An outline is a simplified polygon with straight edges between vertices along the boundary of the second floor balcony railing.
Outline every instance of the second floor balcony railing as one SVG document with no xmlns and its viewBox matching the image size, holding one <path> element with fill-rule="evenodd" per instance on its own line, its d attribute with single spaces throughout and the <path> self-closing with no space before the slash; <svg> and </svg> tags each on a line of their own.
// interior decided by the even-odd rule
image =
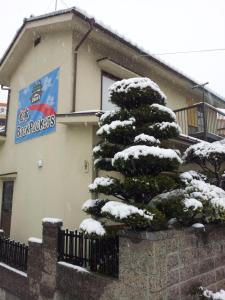
<svg viewBox="0 0 225 300">
<path fill-rule="evenodd" d="M 183 134 L 191 136 L 200 139 L 212 142 L 218 140 L 225 138 L 225 109 L 224 111 L 214 107 L 206 103 L 200 102 L 202 103 L 197 103 L 191 106 L 178 109 L 174 111 L 176 115 L 177 121 L 181 128 Z"/>
</svg>

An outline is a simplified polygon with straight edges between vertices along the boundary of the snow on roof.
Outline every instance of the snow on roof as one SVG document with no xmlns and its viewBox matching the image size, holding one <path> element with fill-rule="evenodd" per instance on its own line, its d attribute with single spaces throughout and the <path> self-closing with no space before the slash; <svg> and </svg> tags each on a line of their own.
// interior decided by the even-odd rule
<svg viewBox="0 0 225 300">
<path fill-rule="evenodd" d="M 94 25 L 100 29 L 106 32 L 111 35 L 115 38 L 123 43 L 126 43 L 130 47 L 135 48 L 133 49 L 141 53 L 141 55 L 149 59 L 154 61 L 159 64 L 187 80 L 191 82 L 191 84 L 196 85 L 200 83 L 183 72 L 179 70 L 167 62 L 166 62 L 141 46 L 135 42 L 121 34 L 117 31 L 109 26 L 105 24 L 101 21 L 96 19 L 93 15 L 91 15 L 84 10 L 78 7 L 71 7 L 71 8 L 60 10 L 53 12 L 37 16 L 33 16 L 29 18 L 25 18 L 22 26 L 18 30 L 15 36 L 0 61 L 0 67 L 3 62 L 11 49 L 14 43 L 18 37 L 26 23 L 29 22 L 35 21 L 65 14 L 72 13 L 80 17 L 89 22 L 94 19 L 95 21 Z M 209 93 L 223 101 L 225 101 L 225 98 L 213 91 L 208 88 L 203 88 Z"/>
</svg>

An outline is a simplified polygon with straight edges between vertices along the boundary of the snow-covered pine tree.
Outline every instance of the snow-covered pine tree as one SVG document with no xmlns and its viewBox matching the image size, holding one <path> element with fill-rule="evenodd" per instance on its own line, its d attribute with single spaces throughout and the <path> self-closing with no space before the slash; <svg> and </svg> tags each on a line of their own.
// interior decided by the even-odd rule
<svg viewBox="0 0 225 300">
<path fill-rule="evenodd" d="M 174 189 L 179 185 L 177 177 L 170 174 L 176 170 L 182 162 L 178 151 L 162 148 L 161 143 L 164 140 L 177 137 L 180 132 L 180 128 L 177 124 L 175 114 L 170 109 L 165 106 L 166 97 L 156 83 L 147 78 L 132 78 L 114 83 L 109 89 L 110 97 L 110 101 L 119 108 L 112 111 L 105 112 L 100 118 L 97 134 L 101 139 L 100 143 L 93 149 L 93 154 L 95 159 L 94 164 L 97 169 L 108 171 L 116 171 L 123 175 L 116 178 L 111 176 L 103 177 L 97 177 L 89 187 L 90 192 L 94 194 L 103 194 L 107 197 L 103 199 L 90 199 L 85 202 L 82 209 L 96 219 L 100 220 L 107 219 L 127 225 L 136 229 L 157 229 L 164 223 L 164 215 L 156 209 L 152 208 L 148 205 L 152 198 L 159 194 Z M 81 223 L 80 228 L 90 234 L 91 233 L 103 234 L 105 230 L 101 223 L 91 218 L 85 220 Z M 113 197 L 110 201 L 109 196 Z"/>
<path fill-rule="evenodd" d="M 204 141 L 198 143 L 190 146 L 185 152 L 183 158 L 185 163 L 197 164 L 201 168 L 203 172 L 207 177 L 209 182 L 221 188 L 225 188 L 225 163 L 224 165 L 225 159 L 225 140 L 222 140 L 211 143 Z"/>
</svg>

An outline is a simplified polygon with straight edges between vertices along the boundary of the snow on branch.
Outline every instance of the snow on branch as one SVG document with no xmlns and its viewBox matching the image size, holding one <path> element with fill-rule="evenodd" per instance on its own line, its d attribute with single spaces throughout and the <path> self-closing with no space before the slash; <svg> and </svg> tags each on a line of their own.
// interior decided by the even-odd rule
<svg viewBox="0 0 225 300">
<path fill-rule="evenodd" d="M 131 118 L 128 120 L 120 121 L 118 120 L 114 121 L 109 124 L 106 124 L 99 128 L 97 132 L 97 135 L 108 134 L 112 133 L 110 132 L 118 128 L 122 128 L 124 127 L 133 125 L 135 122 L 135 118 Z"/>
<path fill-rule="evenodd" d="M 175 159 L 180 163 L 182 163 L 182 161 L 178 154 L 173 150 L 171 149 L 166 149 L 152 146 L 138 145 L 136 146 L 132 146 L 120 152 L 116 153 L 113 159 L 112 160 L 112 164 L 114 164 L 116 160 L 121 159 L 126 160 L 134 158 L 134 159 L 138 159 L 143 156 L 146 156 L 151 155 L 156 157 L 168 159 L 172 160 Z"/>
<path fill-rule="evenodd" d="M 127 93 L 132 89 L 138 89 L 136 88 L 142 89 L 149 88 L 153 90 L 159 94 L 163 99 L 166 99 L 166 97 L 157 84 L 148 78 L 142 77 L 136 77 L 138 78 L 123 79 L 125 80 L 118 81 L 113 84 L 109 89 L 109 92 L 111 96 L 112 92 L 119 93 Z"/>
<path fill-rule="evenodd" d="M 134 142 L 137 143 L 143 142 L 147 142 L 157 145 L 161 144 L 160 143 L 160 141 L 153 136 L 152 136 L 142 133 L 135 137 Z"/>
<path fill-rule="evenodd" d="M 161 105 L 157 103 L 155 103 L 151 105 L 152 108 L 156 108 L 158 110 L 162 112 L 164 112 L 170 115 L 170 116 L 174 121 L 176 120 L 176 116 L 174 112 L 169 108 L 165 106 Z"/>
<path fill-rule="evenodd" d="M 114 182 L 114 180 L 108 177 L 97 177 L 92 184 L 89 185 L 89 190 L 92 191 L 96 190 L 99 186 L 103 187 L 107 187 L 113 184 Z"/>
<path fill-rule="evenodd" d="M 87 234 L 94 234 L 98 235 L 103 236 L 106 232 L 104 228 L 100 222 L 91 218 L 87 218 L 82 221 L 79 227 L 79 228 Z"/>
<path fill-rule="evenodd" d="M 153 215 L 148 212 L 147 211 L 142 209 L 138 209 L 136 206 L 130 205 L 123 203 L 115 201 L 109 201 L 101 208 L 102 213 L 106 213 L 111 215 L 115 217 L 117 219 L 125 219 L 133 215 L 137 214 L 145 218 L 146 219 L 152 220 L 153 219 Z"/>
</svg>

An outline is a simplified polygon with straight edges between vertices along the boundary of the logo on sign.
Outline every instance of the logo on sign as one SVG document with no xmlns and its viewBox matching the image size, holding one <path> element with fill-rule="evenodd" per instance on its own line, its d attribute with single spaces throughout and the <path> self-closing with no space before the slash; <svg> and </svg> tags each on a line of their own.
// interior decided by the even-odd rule
<svg viewBox="0 0 225 300">
<path fill-rule="evenodd" d="M 32 83 L 25 89 L 21 90 L 19 93 L 19 102 L 17 114 L 17 122 L 16 127 L 15 142 L 18 143 L 40 136 L 48 134 L 55 131 L 56 127 L 56 117 L 58 98 L 58 88 L 59 68 L 58 68 Z"/>
</svg>

